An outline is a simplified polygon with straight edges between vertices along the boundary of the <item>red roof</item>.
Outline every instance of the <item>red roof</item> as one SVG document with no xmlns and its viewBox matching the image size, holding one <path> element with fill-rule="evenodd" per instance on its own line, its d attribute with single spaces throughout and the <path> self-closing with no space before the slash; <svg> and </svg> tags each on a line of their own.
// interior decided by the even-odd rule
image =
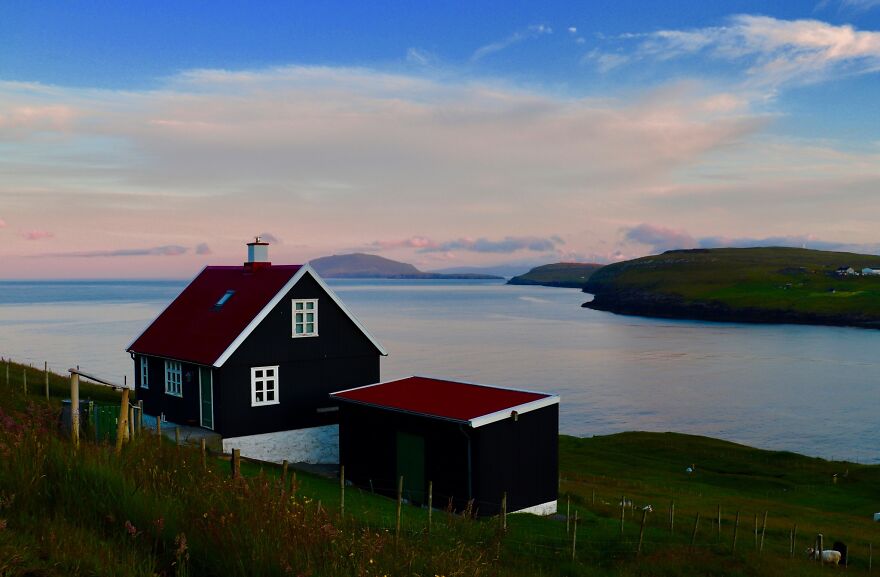
<svg viewBox="0 0 880 577">
<path fill-rule="evenodd" d="M 348 390 L 331 394 L 333 398 L 384 408 L 469 423 L 474 426 L 473 420 L 502 411 L 509 411 L 526 404 L 544 400 L 549 404 L 558 403 L 558 397 L 548 394 L 414 376 L 398 380 Z"/>
<path fill-rule="evenodd" d="M 301 265 L 272 265 L 252 269 L 241 266 L 207 266 L 134 342 L 128 350 L 137 353 L 193 362 L 205 365 L 213 365 L 233 342 L 300 269 Z M 228 291 L 235 291 L 221 306 L 215 306 Z"/>
</svg>

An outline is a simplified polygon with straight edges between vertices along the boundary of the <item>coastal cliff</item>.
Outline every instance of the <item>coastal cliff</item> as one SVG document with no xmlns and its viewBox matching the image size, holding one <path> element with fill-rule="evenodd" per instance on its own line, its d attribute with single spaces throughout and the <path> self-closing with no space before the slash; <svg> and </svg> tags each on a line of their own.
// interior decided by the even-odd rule
<svg viewBox="0 0 880 577">
<path fill-rule="evenodd" d="M 627 315 L 729 322 L 814 324 L 880 328 L 880 276 L 855 274 L 865 268 L 877 267 L 880 257 L 869 255 L 775 247 L 771 248 L 681 250 L 609 265 L 596 272 L 588 281 L 583 291 L 594 295 L 594 299 L 582 305 L 588 308 Z"/>
</svg>

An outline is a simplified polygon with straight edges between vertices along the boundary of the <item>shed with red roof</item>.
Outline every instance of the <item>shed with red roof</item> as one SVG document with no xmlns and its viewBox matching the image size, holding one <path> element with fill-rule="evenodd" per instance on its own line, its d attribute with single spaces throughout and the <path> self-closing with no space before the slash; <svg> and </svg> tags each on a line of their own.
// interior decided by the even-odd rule
<svg viewBox="0 0 880 577">
<path fill-rule="evenodd" d="M 218 432 L 226 439 L 334 425 L 338 417 L 338 407 L 328 394 L 341 389 L 379 381 L 379 359 L 386 351 L 309 265 L 274 265 L 268 261 L 268 244 L 258 239 L 248 245 L 248 261 L 242 266 L 207 266 L 127 348 L 134 361 L 137 398 L 144 401 L 145 412 L 179 424 L 197 425 Z"/>
<path fill-rule="evenodd" d="M 340 391 L 330 395 L 340 404 L 339 463 L 345 466 L 346 478 L 362 486 L 391 495 L 396 494 L 399 477 L 404 477 L 404 496 L 414 504 L 426 504 L 428 483 L 433 485 L 433 505 L 443 509 L 450 501 L 455 509 L 462 511 L 470 502 L 479 514 L 491 515 L 499 511 L 503 494 L 507 494 L 508 511 L 523 511 L 545 514 L 556 512 L 558 485 L 558 419 L 559 397 L 553 394 L 414 376 L 407 378 Z"/>
</svg>

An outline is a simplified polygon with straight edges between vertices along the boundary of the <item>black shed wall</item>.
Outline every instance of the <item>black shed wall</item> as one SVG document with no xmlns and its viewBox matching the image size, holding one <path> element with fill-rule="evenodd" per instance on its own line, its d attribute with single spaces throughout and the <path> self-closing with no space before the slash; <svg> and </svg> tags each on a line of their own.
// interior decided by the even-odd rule
<svg viewBox="0 0 880 577">
<path fill-rule="evenodd" d="M 558 494 L 558 403 L 519 415 L 517 420 L 508 418 L 473 429 L 473 479 L 475 498 L 482 503 L 481 512 L 492 514 L 499 512 L 502 495 L 506 490 L 508 511 L 513 511 L 557 500 Z"/>
<path fill-rule="evenodd" d="M 424 486 L 415 487 L 404 479 L 405 494 L 414 492 L 426 494 L 428 481 L 433 482 L 433 503 L 436 508 L 445 508 L 451 499 L 455 510 L 463 510 L 470 498 L 468 483 L 468 442 L 458 423 L 428 418 L 342 401 L 340 408 L 340 463 L 345 466 L 346 478 L 358 485 L 389 496 L 396 496 L 397 484 L 397 432 L 418 436 L 424 438 L 425 456 Z"/>
<path fill-rule="evenodd" d="M 141 370 L 140 361 L 141 355 L 135 355 L 134 361 L 135 367 L 135 388 L 137 399 L 144 401 L 144 410 L 146 414 L 157 416 L 164 414 L 167 420 L 181 424 L 199 426 L 199 365 L 181 362 L 182 377 L 182 397 L 171 395 L 165 393 L 165 359 L 156 357 L 146 356 L 148 363 L 148 389 L 141 386 Z"/>
</svg>

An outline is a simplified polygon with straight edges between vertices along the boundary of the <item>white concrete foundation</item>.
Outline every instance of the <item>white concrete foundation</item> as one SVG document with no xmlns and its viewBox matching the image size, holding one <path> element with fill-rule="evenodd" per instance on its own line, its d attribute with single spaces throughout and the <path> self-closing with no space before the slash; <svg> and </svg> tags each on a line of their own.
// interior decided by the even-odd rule
<svg viewBox="0 0 880 577">
<path fill-rule="evenodd" d="M 557 512 L 557 500 L 556 500 L 511 512 L 514 513 L 526 513 L 544 516 L 554 514 Z"/>
<path fill-rule="evenodd" d="M 223 439 L 223 452 L 228 453 L 234 448 L 240 449 L 242 456 L 267 461 L 279 462 L 286 460 L 292 463 L 301 462 L 316 464 L 337 464 L 339 460 L 338 442 L 339 430 L 338 424 L 326 426 Z"/>
</svg>

